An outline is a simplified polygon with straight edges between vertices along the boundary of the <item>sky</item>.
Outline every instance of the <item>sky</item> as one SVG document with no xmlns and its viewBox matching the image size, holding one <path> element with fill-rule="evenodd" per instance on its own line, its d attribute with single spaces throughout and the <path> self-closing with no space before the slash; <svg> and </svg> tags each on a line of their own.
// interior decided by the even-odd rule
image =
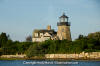
<svg viewBox="0 0 100 66">
<path fill-rule="evenodd" d="M 33 30 L 36 29 L 46 29 L 47 25 L 51 25 L 51 28 L 57 31 L 57 22 L 59 22 L 59 18 L 62 14 L 64 11 L 69 18 L 69 22 L 71 22 L 70 31 L 71 29 L 71 36 L 74 41 L 80 34 L 85 35 L 89 35 L 87 34 L 95 32 L 100 31 L 100 0 L 0 0 L 0 33 L 4 32 L 10 35 L 10 38 L 15 41 L 25 41 L 25 38 L 30 35 L 32 35 Z"/>
</svg>

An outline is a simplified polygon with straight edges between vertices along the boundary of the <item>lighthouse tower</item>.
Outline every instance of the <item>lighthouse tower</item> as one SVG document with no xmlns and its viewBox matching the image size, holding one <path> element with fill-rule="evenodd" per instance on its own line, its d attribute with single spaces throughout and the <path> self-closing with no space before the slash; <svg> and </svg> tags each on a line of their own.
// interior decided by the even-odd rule
<svg viewBox="0 0 100 66">
<path fill-rule="evenodd" d="M 60 18 L 59 16 L 59 22 L 57 24 L 58 28 L 57 35 L 59 40 L 63 40 L 66 39 L 70 41 L 71 41 L 71 37 L 70 26 L 70 22 L 68 22 L 68 16 L 64 15 L 66 14 L 64 12 L 63 14 Z"/>
</svg>

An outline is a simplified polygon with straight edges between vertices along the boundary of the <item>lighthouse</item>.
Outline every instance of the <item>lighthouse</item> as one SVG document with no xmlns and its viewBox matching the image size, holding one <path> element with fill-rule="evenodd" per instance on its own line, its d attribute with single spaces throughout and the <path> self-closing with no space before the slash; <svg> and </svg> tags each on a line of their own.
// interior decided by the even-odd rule
<svg viewBox="0 0 100 66">
<path fill-rule="evenodd" d="M 68 18 L 70 18 L 64 14 L 66 13 L 63 13 L 62 16 L 59 17 L 59 22 L 57 22 L 58 29 L 57 34 L 59 40 L 65 40 L 66 39 L 70 41 L 72 40 L 71 37 L 70 26 L 70 22 L 68 22 Z"/>
</svg>

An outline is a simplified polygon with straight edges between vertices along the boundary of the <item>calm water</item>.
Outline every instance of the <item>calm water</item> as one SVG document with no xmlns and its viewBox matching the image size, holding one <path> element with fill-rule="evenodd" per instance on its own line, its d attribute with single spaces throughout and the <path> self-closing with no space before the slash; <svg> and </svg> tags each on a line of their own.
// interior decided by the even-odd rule
<svg viewBox="0 0 100 66">
<path fill-rule="evenodd" d="M 13 60 L 9 61 L 5 60 L 0 60 L 0 66 L 100 66 L 100 61 L 50 61 L 36 60 Z"/>
</svg>

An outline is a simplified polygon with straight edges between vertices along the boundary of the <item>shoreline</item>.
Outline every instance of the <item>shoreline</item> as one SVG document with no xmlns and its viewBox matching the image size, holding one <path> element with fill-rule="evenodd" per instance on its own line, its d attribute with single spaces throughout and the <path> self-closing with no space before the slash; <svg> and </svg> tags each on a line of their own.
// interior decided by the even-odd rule
<svg viewBox="0 0 100 66">
<path fill-rule="evenodd" d="M 71 59 L 73 58 L 68 59 L 60 58 L 54 58 L 50 59 L 46 58 L 0 58 L 0 60 L 44 60 L 57 61 L 71 61 L 75 60 L 82 61 L 100 61 L 100 59 L 92 59 L 94 58 L 88 59 L 81 58 L 79 59 Z"/>
<path fill-rule="evenodd" d="M 83 52 L 79 54 L 44 54 L 44 56 L 40 55 L 40 56 L 29 57 L 31 58 L 27 57 L 27 55 L 26 54 L 18 55 L 2 55 L 0 56 L 0 60 L 100 60 L 100 52 L 96 52 L 86 53 Z"/>
</svg>

